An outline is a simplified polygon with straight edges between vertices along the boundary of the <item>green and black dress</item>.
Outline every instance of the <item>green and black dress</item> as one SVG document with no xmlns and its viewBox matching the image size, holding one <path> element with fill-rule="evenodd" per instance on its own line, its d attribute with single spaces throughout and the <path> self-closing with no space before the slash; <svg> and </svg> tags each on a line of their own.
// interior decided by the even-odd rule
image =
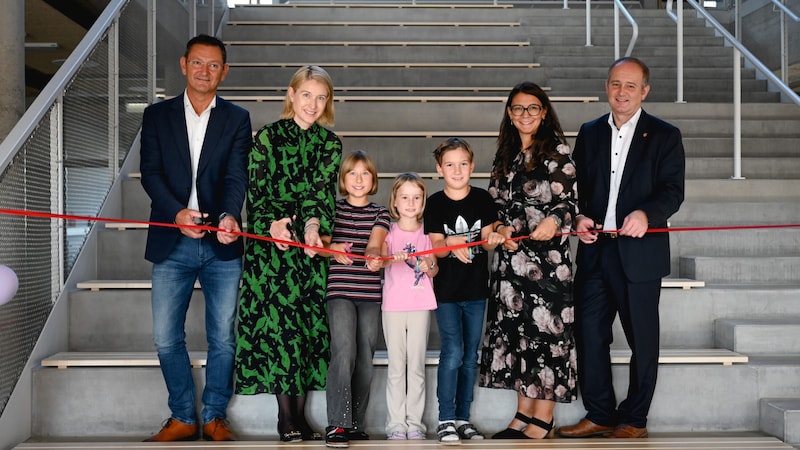
<svg viewBox="0 0 800 450">
<path fill-rule="evenodd" d="M 245 395 L 262 393 L 304 395 L 310 390 L 324 390 L 329 358 L 329 334 L 325 304 L 328 259 L 320 257 L 309 258 L 301 248 L 294 247 L 282 252 L 271 242 L 249 238 L 246 245 L 237 329 L 236 378 L 236 393 Z M 333 132 L 315 124 L 305 131 L 292 119 L 283 119 L 265 126 L 256 134 L 248 165 L 249 181 L 247 200 L 247 220 L 249 233 L 267 237 L 272 221 L 295 216 L 295 231 L 302 241 L 304 222 L 314 216 L 320 220 L 320 235 L 330 235 L 333 223 L 338 172 L 342 155 L 341 141 Z"/>
</svg>

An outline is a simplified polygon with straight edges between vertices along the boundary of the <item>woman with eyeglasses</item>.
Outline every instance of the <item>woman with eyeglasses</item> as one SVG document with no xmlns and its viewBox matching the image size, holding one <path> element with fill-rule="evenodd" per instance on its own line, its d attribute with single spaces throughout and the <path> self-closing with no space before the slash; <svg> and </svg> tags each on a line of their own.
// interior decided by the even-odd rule
<svg viewBox="0 0 800 450">
<path fill-rule="evenodd" d="M 571 402 L 577 398 L 577 360 L 573 332 L 574 313 L 572 287 L 573 276 L 568 234 L 576 214 L 577 194 L 574 164 L 556 113 L 545 92 L 533 82 L 523 82 L 514 87 L 508 95 L 500 128 L 488 192 L 499 206 L 499 221 L 494 230 L 508 239 L 494 251 L 490 282 L 491 292 L 480 364 L 479 386 L 488 388 L 516 390 L 517 396 L 517 411 L 507 428 L 495 434 L 493 439 L 534 439 L 551 438 L 554 434 L 554 407 L 557 402 Z"/>
</svg>

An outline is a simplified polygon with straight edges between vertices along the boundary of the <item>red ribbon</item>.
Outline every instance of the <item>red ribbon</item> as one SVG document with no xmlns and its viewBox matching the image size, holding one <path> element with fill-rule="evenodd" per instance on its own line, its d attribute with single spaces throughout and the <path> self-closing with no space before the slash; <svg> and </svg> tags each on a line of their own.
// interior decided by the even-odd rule
<svg viewBox="0 0 800 450">
<path fill-rule="evenodd" d="M 116 223 L 130 223 L 142 225 L 175 228 L 183 228 L 199 230 L 210 232 L 228 232 L 227 230 L 206 225 L 181 225 L 173 223 L 165 223 L 74 215 L 49 213 L 26 210 L 4 209 L 0 208 L 0 214 L 51 219 L 59 219 Z M 698 231 L 718 231 L 752 229 L 765 229 L 798 228 L 800 224 L 774 224 L 772 225 L 747 225 L 731 226 L 697 227 L 649 228 L 646 233 L 664 233 Z M 327 248 L 323 249 L 294 241 L 288 241 L 239 231 L 229 233 L 249 238 L 307 249 L 346 256 L 352 259 L 360 259 L 367 260 L 376 258 L 344 252 Z M 410 253 L 408 257 L 425 255 L 481 245 L 487 243 L 487 240 L 471 241 L 471 242 Z M 561 236 L 578 235 L 584 233 L 601 232 L 596 230 L 584 232 L 575 231 L 560 233 L 556 233 L 554 237 Z M 516 241 L 529 238 L 531 236 L 517 236 L 506 240 Z M 604 233 L 618 233 L 620 230 L 603 230 Z M 392 257 L 382 257 L 378 259 L 385 261 L 392 260 Z"/>
</svg>

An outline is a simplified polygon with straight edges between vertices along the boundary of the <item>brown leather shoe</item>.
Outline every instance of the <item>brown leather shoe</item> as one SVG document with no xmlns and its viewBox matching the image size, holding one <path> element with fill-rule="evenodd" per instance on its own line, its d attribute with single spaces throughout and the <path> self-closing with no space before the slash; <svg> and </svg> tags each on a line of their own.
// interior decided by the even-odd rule
<svg viewBox="0 0 800 450">
<path fill-rule="evenodd" d="M 226 420 L 218 417 L 211 420 L 210 422 L 203 425 L 203 439 L 210 441 L 232 441 L 236 440 L 234 435 L 230 429 Z"/>
<path fill-rule="evenodd" d="M 614 431 L 604 437 L 611 438 L 646 438 L 648 435 L 647 427 L 639 428 L 628 425 L 618 425 L 614 430 Z"/>
<path fill-rule="evenodd" d="M 192 441 L 197 440 L 199 436 L 198 432 L 199 428 L 197 424 L 187 424 L 173 418 L 169 418 L 164 423 L 160 432 L 143 441 L 146 442 L 160 442 L 183 441 Z"/>
<path fill-rule="evenodd" d="M 587 419 L 583 419 L 575 425 L 569 426 L 559 427 L 556 433 L 561 437 L 570 438 L 583 438 L 604 435 L 614 431 L 616 427 L 599 425 Z"/>
</svg>

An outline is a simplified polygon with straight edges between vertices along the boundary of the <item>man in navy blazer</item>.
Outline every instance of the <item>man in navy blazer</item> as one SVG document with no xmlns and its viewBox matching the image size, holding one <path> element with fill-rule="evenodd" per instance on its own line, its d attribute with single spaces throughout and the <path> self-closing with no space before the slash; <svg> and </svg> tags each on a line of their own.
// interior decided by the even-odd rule
<svg viewBox="0 0 800 450">
<path fill-rule="evenodd" d="M 658 307 L 662 278 L 670 273 L 669 233 L 648 232 L 648 228 L 666 228 L 668 218 L 678 210 L 684 198 L 685 156 L 679 129 L 643 111 L 640 105 L 649 92 L 649 68 L 637 58 L 626 57 L 615 61 L 609 69 L 606 90 L 611 113 L 581 126 L 573 154 L 576 165 L 579 197 L 576 230 L 579 234 L 576 264 L 576 326 L 580 391 L 587 414 L 578 424 L 559 428 L 559 435 L 566 437 L 604 436 L 614 438 L 638 438 L 647 436 L 646 421 L 656 384 L 659 350 L 659 320 Z M 613 321 L 618 314 L 632 354 L 627 396 L 618 406 L 613 388 L 610 355 Z"/>
<path fill-rule="evenodd" d="M 186 91 L 177 97 L 149 106 L 144 113 L 141 134 L 141 162 L 142 184 L 151 200 L 150 221 L 184 226 L 180 228 L 149 226 L 145 258 L 152 262 L 152 297 L 154 340 L 168 392 L 171 415 L 159 432 L 146 441 L 196 440 L 200 433 L 195 406 L 195 387 L 185 341 L 185 318 L 196 280 L 200 281 L 206 304 L 206 331 L 208 343 L 205 386 L 202 398 L 201 424 L 204 438 L 208 440 L 234 440 L 226 419 L 226 409 L 233 392 L 232 375 L 236 343 L 234 330 L 242 263 L 243 244 L 239 234 L 242 208 L 247 185 L 247 157 L 252 141 L 251 121 L 247 111 L 216 96 L 217 87 L 229 71 L 224 44 L 213 36 L 199 35 L 188 42 L 180 66 L 187 79 Z M 191 226 L 201 223 L 218 228 L 213 234 Z"/>
</svg>

